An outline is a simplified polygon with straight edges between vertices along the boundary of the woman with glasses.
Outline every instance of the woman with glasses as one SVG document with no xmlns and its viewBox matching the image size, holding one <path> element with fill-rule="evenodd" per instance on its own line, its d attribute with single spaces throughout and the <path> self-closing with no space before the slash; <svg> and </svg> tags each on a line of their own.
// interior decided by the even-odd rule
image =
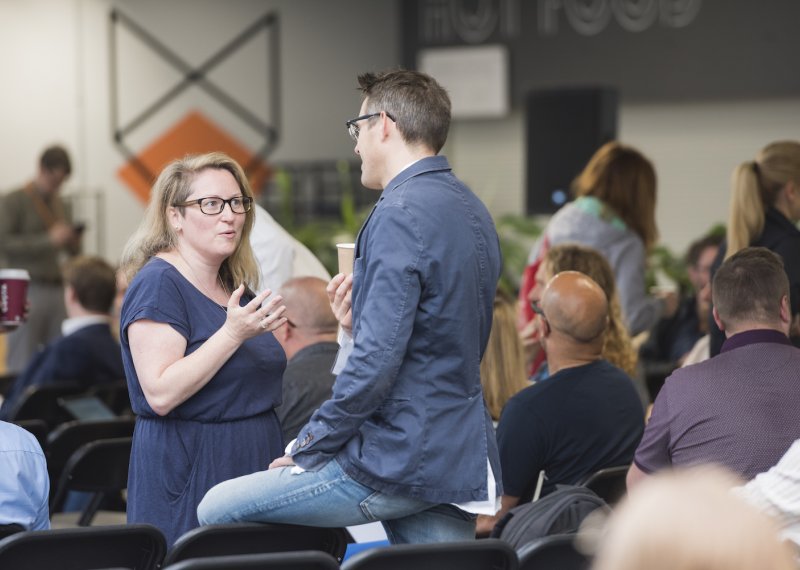
<svg viewBox="0 0 800 570">
<path fill-rule="evenodd" d="M 279 296 L 261 306 L 271 291 L 256 295 L 246 284 L 256 284 L 258 272 L 248 238 L 253 225 L 252 192 L 240 166 L 225 154 L 213 153 L 176 160 L 167 166 L 156 181 L 143 223 L 124 249 L 123 264 L 130 284 L 122 306 L 120 322 L 123 357 L 132 407 L 137 416 L 128 483 L 128 522 L 150 523 L 162 529 L 169 544 L 197 525 L 196 507 L 207 490 L 222 481 L 259 470 L 283 453 L 281 429 L 273 408 L 280 403 L 285 354 L 271 332 L 286 322 Z"/>
</svg>

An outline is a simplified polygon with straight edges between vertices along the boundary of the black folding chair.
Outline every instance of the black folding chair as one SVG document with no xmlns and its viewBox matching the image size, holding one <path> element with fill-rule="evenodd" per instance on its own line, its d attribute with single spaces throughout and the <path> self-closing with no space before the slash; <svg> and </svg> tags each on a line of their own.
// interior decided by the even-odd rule
<svg viewBox="0 0 800 570">
<path fill-rule="evenodd" d="M 121 568 L 140 570 L 156 570 L 163 559 L 166 549 L 165 539 L 158 529 L 149 525 L 131 524 L 132 525 L 77 528 L 20 532 L 0 541 L 0 568 L 7 570 L 47 569 L 74 570 Z"/>
<path fill-rule="evenodd" d="M 55 384 L 42 386 L 30 386 L 24 390 L 8 414 L 8 421 L 15 422 L 20 420 L 37 419 L 45 421 L 50 429 L 61 423 L 71 420 L 72 416 L 60 405 L 58 400 L 63 397 L 83 393 L 84 389 L 79 384 L 68 382 L 60 382 Z"/>
<path fill-rule="evenodd" d="M 121 416 L 126 415 L 132 415 L 127 383 L 124 379 L 116 382 L 112 382 L 97 384 L 88 389 L 87 394 L 96 397 L 100 400 L 111 410 L 117 415 Z"/>
<path fill-rule="evenodd" d="M 13 523 L 8 524 L 4 524 L 0 525 L 0 540 L 9 536 L 16 533 L 24 531 L 25 529 L 21 524 Z"/>
<path fill-rule="evenodd" d="M 99 440 L 83 445 L 72 455 L 64 468 L 51 503 L 51 513 L 60 510 L 69 491 L 91 492 L 93 495 L 88 505 L 83 510 L 77 523 L 80 527 L 89 525 L 106 497 L 121 493 L 127 486 L 128 472 L 132 437 Z"/>
<path fill-rule="evenodd" d="M 10 374 L 0 374 L 0 395 L 5 397 L 8 393 L 13 385 L 16 379 L 17 375 L 12 373 Z"/>
<path fill-rule="evenodd" d="M 362 551 L 346 561 L 342 566 L 342 570 L 482 570 L 488 569 L 497 570 L 514 570 L 518 568 L 517 555 L 511 546 L 501 539 L 491 539 L 457 542 L 408 545 L 395 545 Z"/>
<path fill-rule="evenodd" d="M 194 558 L 177 563 L 164 568 L 164 570 L 339 570 L 340 566 L 336 559 L 328 554 L 318 551 L 301 551 L 299 552 L 290 552 L 211 557 L 205 558 Z"/>
<path fill-rule="evenodd" d="M 191 530 L 179 538 L 168 553 L 164 562 L 165 567 L 187 559 L 222 556 L 316 550 L 324 552 L 332 556 L 338 561 L 342 561 L 347 545 L 347 535 L 342 528 L 324 528 L 293 525 L 258 523 L 237 523 L 233 524 L 211 525 Z"/>
<path fill-rule="evenodd" d="M 521 547 L 518 552 L 520 570 L 538 570 L 551 568 L 561 570 L 588 570 L 590 565 L 590 558 L 576 550 L 574 546 L 575 534 L 563 534 L 561 535 L 553 535 L 535 540 Z"/>
<path fill-rule="evenodd" d="M 132 437 L 135 424 L 135 418 L 114 418 L 116 419 L 85 421 L 75 420 L 62 424 L 48 436 L 45 450 L 51 485 L 51 498 L 53 498 L 62 473 L 67 462 L 70 458 L 79 448 L 88 443 L 99 440 L 126 437 Z"/>
<path fill-rule="evenodd" d="M 627 492 L 626 479 L 630 465 L 622 465 L 599 470 L 585 477 L 577 483 L 578 485 L 586 487 L 593 491 L 610 505 L 615 505 Z"/>
</svg>

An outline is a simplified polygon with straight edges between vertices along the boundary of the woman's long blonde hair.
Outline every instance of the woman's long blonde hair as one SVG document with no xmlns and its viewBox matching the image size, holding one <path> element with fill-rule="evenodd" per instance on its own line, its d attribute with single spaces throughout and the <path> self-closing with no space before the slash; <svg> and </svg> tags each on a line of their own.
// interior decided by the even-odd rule
<svg viewBox="0 0 800 570">
<path fill-rule="evenodd" d="M 604 340 L 603 357 L 611 363 L 631 376 L 636 376 L 638 357 L 623 321 L 619 299 L 616 290 L 614 275 L 609 263 L 603 255 L 594 249 L 576 244 L 560 244 L 549 249 L 544 261 L 546 274 L 551 277 L 563 271 L 578 271 L 588 276 L 602 288 L 609 302 L 609 321 Z"/>
<path fill-rule="evenodd" d="M 494 300 L 493 321 L 487 347 L 480 365 L 480 377 L 487 406 L 493 420 L 498 421 L 504 406 L 511 397 L 528 385 L 524 351 L 516 326 L 516 314 L 515 301 L 498 289 Z"/>
<path fill-rule="evenodd" d="M 767 209 L 774 205 L 782 188 L 790 181 L 800 183 L 800 143 L 793 141 L 780 141 L 771 143 L 761 150 L 755 160 L 742 163 L 736 167 L 732 176 L 732 191 L 728 218 L 726 259 L 742 249 L 751 245 L 762 233 Z"/>
<path fill-rule="evenodd" d="M 124 248 L 121 266 L 129 283 L 134 276 L 151 257 L 158 253 L 172 250 L 177 245 L 177 235 L 169 222 L 168 213 L 173 204 L 183 203 L 191 193 L 191 185 L 198 174 L 207 169 L 227 170 L 235 179 L 244 196 L 253 198 L 253 193 L 243 169 L 235 160 L 220 151 L 201 155 L 192 155 L 173 161 L 165 167 L 154 184 L 144 218 L 137 231 L 129 240 Z M 254 223 L 255 209 L 246 212 L 241 238 L 234 251 L 222 264 L 219 271 L 221 282 L 230 292 L 242 283 L 254 287 L 258 286 L 258 268 L 248 239 Z M 177 207 L 183 215 L 184 207 Z"/>
<path fill-rule="evenodd" d="M 641 238 L 648 250 L 658 241 L 658 231 L 655 217 L 657 184 L 655 171 L 651 162 L 636 149 L 612 140 L 598 149 L 571 186 L 575 197 L 590 196 L 596 197 L 615 212 L 629 228 Z"/>
</svg>

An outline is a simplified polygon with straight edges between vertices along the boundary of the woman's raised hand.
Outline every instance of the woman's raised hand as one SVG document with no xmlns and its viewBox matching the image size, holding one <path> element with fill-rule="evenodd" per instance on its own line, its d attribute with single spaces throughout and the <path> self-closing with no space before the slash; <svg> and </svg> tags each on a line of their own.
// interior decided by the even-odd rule
<svg viewBox="0 0 800 570">
<path fill-rule="evenodd" d="M 283 300 L 281 296 L 275 296 L 262 306 L 265 299 L 271 294 L 271 290 L 267 289 L 254 298 L 244 306 L 240 306 L 240 300 L 245 290 L 244 285 L 240 285 L 232 294 L 227 303 L 227 318 L 223 328 L 230 336 L 238 342 L 242 342 L 259 334 L 269 331 L 273 331 L 287 322 L 287 318 L 283 316 L 286 307 L 280 304 Z"/>
</svg>

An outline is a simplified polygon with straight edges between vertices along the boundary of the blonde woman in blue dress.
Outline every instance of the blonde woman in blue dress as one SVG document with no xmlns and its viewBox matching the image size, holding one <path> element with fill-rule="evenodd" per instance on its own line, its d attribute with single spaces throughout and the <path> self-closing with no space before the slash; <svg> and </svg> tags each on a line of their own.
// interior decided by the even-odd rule
<svg viewBox="0 0 800 570">
<path fill-rule="evenodd" d="M 257 282 L 258 273 L 248 239 L 253 224 L 252 193 L 241 167 L 225 154 L 213 153 L 176 160 L 165 168 L 154 185 L 149 206 L 140 229 L 127 245 L 122 259 L 130 284 L 122 306 L 120 332 L 126 376 L 136 422 L 128 483 L 128 522 L 150 523 L 162 529 L 169 544 L 197 525 L 196 507 L 205 492 L 218 482 L 262 469 L 283 452 L 281 429 L 273 408 L 281 402 L 281 378 L 285 365 L 285 355 L 271 332 L 286 322 L 279 296 L 262 305 L 270 290 L 255 295 L 246 284 Z"/>
</svg>

